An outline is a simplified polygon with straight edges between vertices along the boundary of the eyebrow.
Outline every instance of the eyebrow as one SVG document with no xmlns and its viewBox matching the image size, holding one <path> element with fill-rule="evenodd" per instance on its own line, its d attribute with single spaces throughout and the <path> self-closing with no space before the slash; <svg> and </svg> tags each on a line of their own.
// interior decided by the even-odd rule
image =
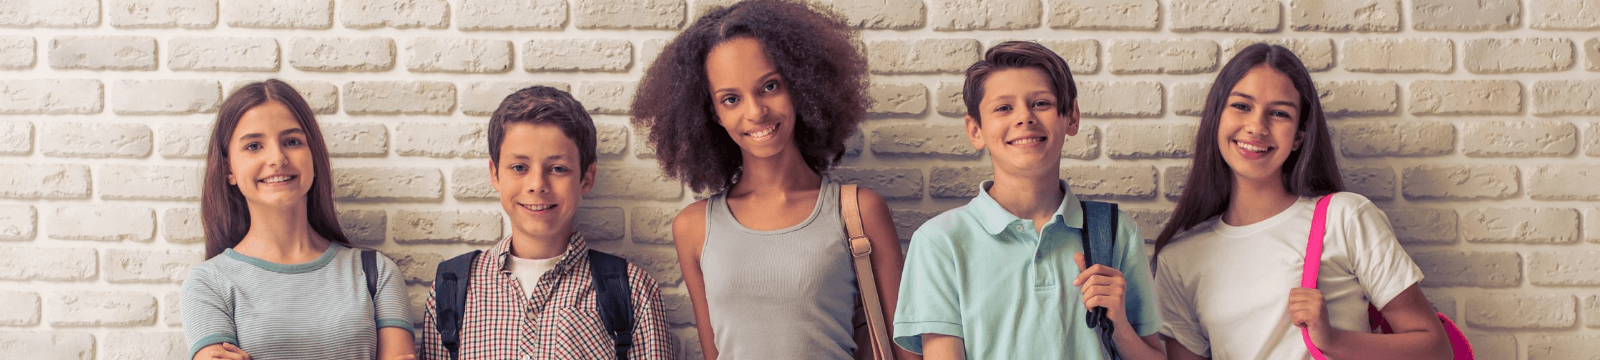
<svg viewBox="0 0 1600 360">
<path fill-rule="evenodd" d="M 778 75 L 777 70 L 773 70 L 773 71 L 763 75 L 758 80 L 764 81 Z M 711 92 L 715 94 L 727 91 L 737 91 L 737 89 L 732 87 L 724 87 L 726 88 L 717 89 Z"/>
<path fill-rule="evenodd" d="M 1267 104 L 1270 105 L 1283 105 L 1298 108 L 1299 104 L 1295 102 L 1289 101 L 1274 101 Z M 1256 100 L 1253 96 L 1239 92 L 1232 92 L 1229 96 L 1234 96 L 1243 97 L 1252 101 Z"/>
<path fill-rule="evenodd" d="M 299 134 L 304 135 L 305 131 L 301 128 L 293 128 L 282 131 L 279 134 L 280 137 L 285 136 L 292 134 Z M 263 138 L 265 135 L 261 133 L 250 133 L 240 137 L 239 140 L 248 140 L 252 139 Z"/>
<path fill-rule="evenodd" d="M 507 154 L 515 160 L 529 160 L 532 158 L 526 155 L 516 154 Z M 567 157 L 562 154 L 558 154 L 554 155 L 551 155 L 545 158 L 545 160 L 557 160 L 564 159 Z"/>
</svg>

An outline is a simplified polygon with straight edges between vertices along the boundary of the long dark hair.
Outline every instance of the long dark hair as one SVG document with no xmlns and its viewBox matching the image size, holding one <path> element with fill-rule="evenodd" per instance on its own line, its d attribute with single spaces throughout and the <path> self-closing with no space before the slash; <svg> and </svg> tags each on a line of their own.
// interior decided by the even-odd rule
<svg viewBox="0 0 1600 360">
<path fill-rule="evenodd" d="M 1301 60 L 1289 50 L 1281 46 L 1258 43 L 1243 49 L 1221 69 L 1206 99 L 1196 139 L 1190 170 L 1174 213 L 1156 240 L 1155 257 L 1179 233 L 1226 211 L 1233 191 L 1233 171 L 1222 157 L 1217 136 L 1221 116 L 1232 89 L 1250 70 L 1258 66 L 1267 66 L 1289 78 L 1300 97 L 1298 132 L 1303 132 L 1301 145 L 1290 153 L 1283 165 L 1282 180 L 1287 192 L 1304 197 L 1315 197 L 1342 191 L 1342 180 L 1317 90 Z"/>
<path fill-rule="evenodd" d="M 280 103 L 288 109 L 305 132 L 312 155 L 314 175 L 312 185 L 307 194 L 307 214 L 309 223 L 313 230 L 330 241 L 350 245 L 339 224 L 333 200 L 331 169 L 328 150 L 318 124 L 311 109 L 299 93 L 289 85 L 279 80 L 272 79 L 249 84 L 237 90 L 223 102 L 209 142 L 201 202 L 201 217 L 206 239 L 206 260 L 238 244 L 248 232 L 251 225 L 247 202 L 237 187 L 226 182 L 230 169 L 228 148 L 232 134 L 243 115 L 252 108 L 271 102 Z"/>
</svg>

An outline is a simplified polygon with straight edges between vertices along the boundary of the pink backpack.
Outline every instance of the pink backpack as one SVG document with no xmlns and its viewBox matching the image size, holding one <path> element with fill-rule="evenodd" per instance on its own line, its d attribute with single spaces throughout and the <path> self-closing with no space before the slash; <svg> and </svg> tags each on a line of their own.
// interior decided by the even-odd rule
<svg viewBox="0 0 1600 360">
<path fill-rule="evenodd" d="M 1326 225 L 1326 213 L 1332 194 L 1320 197 L 1315 210 L 1303 268 L 1302 287 L 1316 289 Z M 1442 313 L 1437 313 L 1453 352 L 1453 359 L 1462 360 L 1473 360 L 1474 358 L 1470 345 L 1464 335 L 1454 323 Z M 1393 330 L 1376 307 L 1369 304 L 1368 311 L 1370 324 L 1375 333 L 1393 334 Z M 1323 353 L 1313 343 L 1307 329 L 1302 329 L 1302 337 L 1313 358 L 1317 360 L 1327 360 Z"/>
</svg>

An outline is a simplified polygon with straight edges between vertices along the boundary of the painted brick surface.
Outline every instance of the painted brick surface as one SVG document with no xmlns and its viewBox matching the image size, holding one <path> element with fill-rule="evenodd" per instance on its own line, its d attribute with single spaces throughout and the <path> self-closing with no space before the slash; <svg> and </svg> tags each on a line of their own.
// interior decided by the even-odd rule
<svg viewBox="0 0 1600 360">
<path fill-rule="evenodd" d="M 96 187 L 102 199 L 176 200 L 198 200 L 202 189 L 203 168 L 196 166 L 149 166 L 127 165 L 102 165 L 99 169 L 99 180 Z"/>
<path fill-rule="evenodd" d="M 1522 260 L 1520 255 L 1515 252 L 1424 251 L 1416 251 L 1409 253 L 1415 262 L 1425 275 L 1421 285 L 1428 287 L 1468 286 L 1491 288 L 1506 288 L 1518 286 L 1522 281 Z"/>
<path fill-rule="evenodd" d="M 1343 41 L 1340 45 L 1340 66 L 1349 71 L 1356 72 L 1391 73 L 1448 73 L 1454 68 L 1454 46 L 1452 40 L 1439 38 L 1386 39 L 1377 38 L 1351 38 Z"/>
<path fill-rule="evenodd" d="M 1545 116 L 1558 115 L 1600 115 L 1600 101 L 1593 100 L 1600 97 L 1600 80 L 1548 80 L 1534 82 L 1531 87 L 1532 114 Z M 1590 63 L 1600 60 L 1598 57 Z"/>
<path fill-rule="evenodd" d="M 60 69 L 105 70 L 154 70 L 157 66 L 156 39 L 152 37 L 134 36 L 62 36 L 51 39 L 48 55 L 50 67 Z"/>
<path fill-rule="evenodd" d="M 1090 200 L 1107 199 L 1115 200 L 1151 198 L 1155 195 L 1157 173 L 1155 167 L 1132 165 L 1109 165 L 1105 166 L 1089 165 L 1062 166 L 1060 171 L 1062 179 L 1066 180 L 1074 194 Z"/>
<path fill-rule="evenodd" d="M 684 0 L 645 0 L 635 1 L 613 0 L 574 0 L 572 5 L 571 14 L 573 24 L 580 29 L 662 29 L 669 30 L 678 29 L 685 24 L 686 5 Z"/>
<path fill-rule="evenodd" d="M 1294 0 L 1289 3 L 1290 8 L 1289 21 L 1291 29 L 1298 31 L 1320 31 L 1341 32 L 1346 31 L 1369 32 L 1399 32 L 1401 23 L 1400 0 L 1372 0 L 1350 1 L 1324 0 Z"/>
<path fill-rule="evenodd" d="M 454 84 L 448 82 L 428 81 L 405 82 L 397 81 L 356 81 L 344 85 L 345 111 L 350 114 L 449 114 L 455 106 L 456 91 Z"/>
<path fill-rule="evenodd" d="M 1511 156 L 1518 157 L 1559 156 L 1573 154 L 1577 147 L 1578 128 L 1569 122 L 1558 122 L 1514 121 L 1516 122 L 1477 122 L 1466 124 L 1463 129 L 1463 149 L 1466 156 L 1481 157 Z"/>
<path fill-rule="evenodd" d="M 164 359 L 181 358 L 189 355 L 188 346 L 181 331 L 149 332 L 127 331 L 113 331 L 103 337 L 101 359 Z"/>
<path fill-rule="evenodd" d="M 1037 28 L 1041 22 L 1041 2 L 1026 0 L 929 0 L 929 21 L 935 30 L 949 31 L 962 30 L 1013 30 Z"/>
<path fill-rule="evenodd" d="M 53 164 L 0 164 L 0 192 L 0 197 L 13 198 L 85 198 L 89 196 L 90 176 L 89 167 L 81 165 Z"/>
<path fill-rule="evenodd" d="M 1459 219 L 1455 210 L 1412 208 L 1410 209 L 1391 209 L 1385 210 L 1397 238 L 1403 244 L 1444 244 L 1455 243 L 1458 238 L 1457 225 Z"/>
<path fill-rule="evenodd" d="M 30 68 L 36 63 L 35 58 L 35 52 L 36 42 L 33 37 L 17 35 L 0 35 L 0 69 L 25 69 Z"/>
<path fill-rule="evenodd" d="M 212 28 L 218 24 L 218 0 L 107 0 L 106 5 L 106 17 L 110 25 L 117 28 L 167 28 L 178 27 L 196 29 Z"/>
<path fill-rule="evenodd" d="M 1578 241 L 1578 230 L 1579 214 L 1575 209 L 1565 208 L 1485 208 L 1468 210 L 1461 212 L 1460 228 L 1462 237 L 1469 242 L 1516 242 L 1539 243 L 1569 243 Z"/>
<path fill-rule="evenodd" d="M 38 216 L 34 207 L 26 205 L 9 205 L 0 207 L 0 241 L 21 241 L 32 240 L 36 234 L 36 227 Z"/>
<path fill-rule="evenodd" d="M 1195 147 L 1194 141 L 1197 127 L 1191 124 L 1163 124 L 1115 123 L 1107 126 L 1106 147 L 1106 155 L 1113 159 L 1166 158 L 1188 158 Z"/>
<path fill-rule="evenodd" d="M 503 214 L 499 211 L 436 211 L 398 210 L 390 224 L 390 235 L 397 244 L 418 243 L 463 243 L 481 246 L 492 244 L 502 238 L 502 222 Z"/>
<path fill-rule="evenodd" d="M 632 61 L 633 49 L 630 41 L 611 39 L 551 39 L 549 40 L 533 40 L 523 44 L 523 69 L 529 72 L 556 71 L 579 71 L 622 72 L 628 69 Z"/>
<path fill-rule="evenodd" d="M 1193 32 L 1204 31 L 1265 33 L 1281 30 L 1282 5 L 1279 1 L 1265 0 L 1222 1 L 1218 0 L 1174 0 L 1169 4 L 1170 8 L 1169 14 L 1172 18 L 1170 28 L 1173 32 Z"/>
<path fill-rule="evenodd" d="M 50 238 L 69 240 L 85 240 L 118 242 L 125 241 L 148 242 L 153 238 L 155 228 L 154 213 L 150 208 L 126 206 L 114 206 L 65 205 L 54 208 L 44 214 L 44 228 L 48 229 L 47 234 Z"/>
<path fill-rule="evenodd" d="M 28 280 L 73 281 L 90 280 L 97 276 L 97 253 L 95 249 L 82 247 L 41 247 L 19 246 L 0 246 L 0 270 L 0 280 Z"/>
<path fill-rule="evenodd" d="M 1416 0 L 1411 2 L 1413 28 L 1417 30 L 1438 31 L 1446 30 L 1457 31 L 1509 30 L 1520 26 L 1522 15 L 1519 0 L 1490 0 L 1486 1 L 1466 0 Z"/>
<path fill-rule="evenodd" d="M 453 9 L 455 26 L 462 30 L 557 30 L 567 23 L 568 3 L 561 0 L 464 0 L 454 4 L 457 7 Z"/>
<path fill-rule="evenodd" d="M 1047 2 L 1048 9 L 1047 22 L 1050 27 L 1058 29 L 1102 30 L 1156 30 L 1160 25 L 1160 6 L 1156 0 L 1122 0 L 1104 1 L 1082 0 L 1060 0 Z"/>
<path fill-rule="evenodd" d="M 160 216 L 160 227 L 161 235 L 168 243 L 185 244 L 203 243 L 204 239 L 204 230 L 198 207 L 166 209 Z"/>
<path fill-rule="evenodd" d="M 395 62 L 395 44 L 393 39 L 374 37 L 344 38 L 322 38 L 298 37 L 291 40 L 288 60 L 291 66 L 303 71 L 382 71 L 392 69 Z"/>
<path fill-rule="evenodd" d="M 382 123 L 360 122 L 343 123 L 327 122 L 321 123 L 322 131 L 331 157 L 375 157 L 387 155 L 389 146 L 388 129 Z M 200 154 L 203 154 L 204 149 L 200 148 Z"/>
<path fill-rule="evenodd" d="M 1451 123 L 1440 121 L 1418 121 L 1416 122 L 1357 122 L 1334 125 L 1332 130 L 1338 135 L 1338 145 L 1346 157 L 1407 156 L 1433 156 L 1453 153 L 1456 130 Z"/>
<path fill-rule="evenodd" d="M 429 37 L 416 39 L 404 49 L 409 55 L 406 65 L 408 70 L 415 72 L 498 73 L 510 71 L 513 57 L 511 42 L 502 40 L 464 39 L 434 38 Z"/>
<path fill-rule="evenodd" d="M 387 229 L 387 213 L 382 210 L 340 210 L 336 215 L 340 222 L 341 230 L 352 243 L 359 245 L 380 245 L 384 243 L 385 236 Z"/>
<path fill-rule="evenodd" d="M 333 171 L 334 196 L 342 200 L 382 200 L 393 201 L 402 200 L 411 201 L 434 200 L 442 198 L 442 175 L 440 170 L 431 168 L 360 167 L 343 168 L 335 167 Z"/>
<path fill-rule="evenodd" d="M 490 170 L 484 165 L 476 166 L 461 166 L 454 169 L 450 177 L 451 194 L 453 198 L 460 200 L 498 200 L 499 193 L 492 187 Z"/>
<path fill-rule="evenodd" d="M 870 147 L 873 153 L 883 155 L 936 156 L 971 157 L 979 155 L 982 151 L 973 147 L 968 141 L 962 125 L 897 124 L 878 127 L 872 130 Z"/>
<path fill-rule="evenodd" d="M 1403 169 L 1402 194 L 1408 199 L 1488 199 L 1505 198 L 1517 193 L 1521 187 L 1518 168 L 1508 165 L 1422 165 L 1409 167 Z"/>
<path fill-rule="evenodd" d="M 112 249 L 105 252 L 105 259 L 103 268 L 105 280 L 110 283 L 179 283 L 187 277 L 190 268 L 204 259 L 204 251 L 176 250 L 136 250 Z"/>
<path fill-rule="evenodd" d="M 144 157 L 150 154 L 152 145 L 152 132 L 147 126 L 136 124 L 63 123 L 46 123 L 40 131 L 40 151 L 47 156 L 62 157 Z"/>
<path fill-rule="evenodd" d="M 637 82 L 613 81 L 586 81 L 579 84 L 578 90 L 572 94 L 574 98 L 584 104 L 587 110 L 593 114 L 624 115 L 628 113 L 630 104 L 637 90 Z"/>
<path fill-rule="evenodd" d="M 43 296 L 45 317 L 52 326 L 61 327 L 148 325 L 153 323 L 157 312 L 155 298 L 145 293 L 118 291 L 63 291 Z"/>
<path fill-rule="evenodd" d="M 396 126 L 396 153 L 405 156 L 422 156 L 446 158 L 457 157 L 487 158 L 488 152 L 486 122 L 475 122 L 467 124 L 451 123 L 402 123 Z"/>
<path fill-rule="evenodd" d="M 90 114 L 99 113 L 103 107 L 102 96 L 104 92 L 104 86 L 100 81 L 75 79 L 40 79 L 38 80 L 0 80 L 0 114 Z"/>
<path fill-rule="evenodd" d="M 1600 342 L 1600 335 L 1535 335 L 1528 343 L 1528 356 L 1529 360 L 1548 359 L 1594 359 L 1600 356 L 1591 349 L 1591 345 Z"/>
<path fill-rule="evenodd" d="M 647 199 L 664 201 L 681 199 L 684 192 L 683 186 L 678 182 L 670 180 L 660 173 L 660 169 L 653 167 L 633 167 L 599 166 L 597 170 L 596 182 L 587 197 L 602 198 L 636 199 L 641 200 Z"/>
<path fill-rule="evenodd" d="M 333 0 L 241 0 L 227 2 L 221 6 L 224 21 L 229 27 L 286 29 L 327 29 L 332 26 Z"/>
<path fill-rule="evenodd" d="M 1314 84 L 1319 92 L 1319 98 L 1325 114 L 1331 118 L 1349 116 L 1390 115 L 1396 113 L 1398 109 L 1398 85 L 1391 81 L 1327 81 Z"/>
<path fill-rule="evenodd" d="M 1068 137 L 1063 145 L 1061 156 L 1066 159 L 1093 160 L 1099 156 L 1102 142 L 1100 129 L 1092 125 L 1081 125 L 1077 135 Z"/>
<path fill-rule="evenodd" d="M 1562 252 L 1530 252 L 1528 275 L 1530 284 L 1546 286 L 1590 286 L 1600 284 L 1600 252 L 1592 251 L 1566 251 Z"/>
<path fill-rule="evenodd" d="M 0 333 L 0 350 L 15 354 L 27 354 L 31 358 L 66 359 L 89 360 L 94 359 L 95 349 L 95 339 L 93 335 L 83 332 L 4 331 Z"/>
<path fill-rule="evenodd" d="M 119 115 L 177 115 L 216 112 L 222 101 L 220 85 L 216 81 L 206 80 L 176 80 L 123 80 L 112 84 L 109 96 L 113 112 Z"/>
<path fill-rule="evenodd" d="M 1078 82 L 1079 95 L 1078 99 L 1081 115 L 1086 118 L 1146 118 L 1159 117 L 1163 110 L 1163 97 L 1162 84 L 1157 82 L 1137 81 L 1139 82 Z"/>
<path fill-rule="evenodd" d="M 27 155 L 33 150 L 34 132 L 33 126 L 31 122 L 19 121 L 0 121 L 0 133 L 10 134 L 8 136 L 0 139 L 0 155 Z"/>
<path fill-rule="evenodd" d="M 872 100 L 872 104 L 867 111 L 872 114 L 897 115 L 920 115 L 926 110 L 928 101 L 928 91 L 924 85 L 917 83 L 874 83 L 869 88 L 869 94 Z"/>
<path fill-rule="evenodd" d="M 610 241 L 621 240 L 627 237 L 626 231 L 627 225 L 625 211 L 619 207 L 580 207 L 578 212 L 575 216 L 575 228 L 584 234 L 587 241 Z M 673 209 L 673 216 L 676 216 L 676 209 Z M 671 240 L 669 232 L 667 239 Z M 653 215 L 653 213 L 644 215 Z"/>
<path fill-rule="evenodd" d="M 477 116 L 490 116 L 499 106 L 507 96 L 521 89 L 533 86 L 548 86 L 559 90 L 571 92 L 570 85 L 562 82 L 536 81 L 492 81 L 469 83 L 461 92 L 460 107 L 463 114 Z"/>
<path fill-rule="evenodd" d="M 832 178 L 844 184 L 856 184 L 863 188 L 873 189 L 882 197 L 887 200 L 920 200 L 922 196 L 923 181 L 924 177 L 921 170 L 916 168 L 871 168 L 839 167 L 829 173 Z"/>
<path fill-rule="evenodd" d="M 1525 39 L 1475 39 L 1464 42 L 1463 65 L 1469 72 L 1480 73 L 1550 72 L 1570 68 L 1574 63 L 1573 44 L 1571 40 L 1562 38 L 1529 38 Z"/>
<path fill-rule="evenodd" d="M 1529 27 L 1533 29 L 1546 30 L 1595 30 L 1600 29 L 1600 7 L 1592 0 L 1530 0 L 1528 8 L 1529 12 L 1528 17 Z"/>
<path fill-rule="evenodd" d="M 170 124 L 162 125 L 155 130 L 157 151 L 162 157 L 172 159 L 188 158 L 201 159 L 205 158 L 212 130 L 209 124 Z M 323 130 L 326 134 L 329 129 L 325 126 Z"/>
<path fill-rule="evenodd" d="M 1218 67 L 1218 55 L 1220 48 L 1215 42 L 1207 40 L 1170 40 L 1166 41 L 1148 40 L 1118 40 L 1110 43 L 1108 58 L 1111 74 L 1151 74 L 1155 73 L 1176 74 L 1189 74 L 1213 71 Z"/>
<path fill-rule="evenodd" d="M 1511 80 L 1423 80 L 1412 82 L 1410 90 L 1411 95 L 1409 110 L 1414 115 L 1477 115 L 1514 114 L 1522 111 L 1522 89 L 1519 82 Z"/>
<path fill-rule="evenodd" d="M 168 67 L 174 70 L 215 71 L 276 71 L 279 67 L 279 47 L 277 41 L 271 38 L 211 37 L 178 37 L 168 41 L 169 50 Z"/>
<path fill-rule="evenodd" d="M 15 291 L 0 291 L 0 305 L 9 310 L 0 314 L 0 326 L 31 326 L 39 323 L 40 315 L 40 299 L 38 293 Z"/>
<path fill-rule="evenodd" d="M 7 4 L 7 11 L 0 12 L 0 26 L 14 27 L 78 28 L 99 26 L 100 22 L 100 3 L 96 0 L 13 0 Z"/>
<path fill-rule="evenodd" d="M 1595 187 L 1591 181 L 1600 175 L 1600 166 L 1594 165 L 1576 165 L 1554 166 L 1545 165 L 1533 167 L 1529 172 L 1527 193 L 1531 198 L 1539 200 L 1600 200 L 1600 188 Z"/>
<path fill-rule="evenodd" d="M 1253 38 L 1251 39 L 1239 39 L 1231 41 L 1224 48 L 1224 52 L 1221 63 L 1225 63 L 1241 50 L 1255 43 L 1264 43 L 1283 46 L 1295 53 L 1309 71 L 1314 72 L 1326 71 L 1333 66 L 1334 58 L 1334 41 L 1330 38 Z"/>
<path fill-rule="evenodd" d="M 1569 327 L 1576 324 L 1576 298 L 1571 295 L 1535 295 L 1488 294 L 1466 298 L 1466 322 L 1473 327 L 1519 329 L 1556 329 Z"/>
<path fill-rule="evenodd" d="M 448 25 L 449 4 L 444 0 L 342 0 L 339 13 L 341 25 L 347 28 L 358 29 L 366 29 L 383 27 L 443 29 Z"/>
<path fill-rule="evenodd" d="M 1346 191 L 1354 192 L 1375 201 L 1393 200 L 1396 189 L 1396 178 L 1393 169 L 1389 167 L 1347 167 L 1340 169 Z"/>
<path fill-rule="evenodd" d="M 630 210 L 633 242 L 645 244 L 656 244 L 669 245 L 673 244 L 672 229 L 672 222 L 678 211 L 677 209 L 653 207 L 637 207 Z"/>
<path fill-rule="evenodd" d="M 984 50 L 976 40 L 966 39 L 926 39 L 922 40 L 893 40 L 871 41 L 867 43 L 866 57 L 870 71 L 879 74 L 915 74 L 946 73 L 955 74 L 963 71 L 974 62 L 980 59 Z"/>
</svg>

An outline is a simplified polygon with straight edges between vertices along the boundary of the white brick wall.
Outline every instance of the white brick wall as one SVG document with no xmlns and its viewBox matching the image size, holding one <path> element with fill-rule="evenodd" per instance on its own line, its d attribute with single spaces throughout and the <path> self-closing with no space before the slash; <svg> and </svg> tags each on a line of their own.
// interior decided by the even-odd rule
<svg viewBox="0 0 1600 360">
<path fill-rule="evenodd" d="M 600 172 L 578 222 L 596 248 L 619 252 L 654 274 L 664 286 L 669 317 L 688 357 L 701 354 L 671 244 L 670 219 L 697 195 L 661 176 L 642 133 L 628 123 L 628 106 L 644 69 L 672 36 L 708 8 L 732 0 L 0 0 L 0 184 L 0 309 L 0 359 L 93 359 L 170 358 L 183 353 L 178 285 L 203 251 L 197 201 L 209 127 L 225 94 L 249 81 L 281 77 L 297 87 L 320 116 L 331 150 L 342 225 L 353 241 L 387 251 L 396 258 L 419 306 L 438 260 L 491 243 L 505 233 L 504 216 L 488 183 L 484 123 L 504 95 L 534 83 L 569 90 L 585 103 L 599 124 Z M 888 199 L 902 239 L 938 212 L 963 204 L 992 170 L 961 134 L 961 73 L 991 45 L 1011 39 L 1037 39 L 1066 58 L 1078 82 L 1085 124 L 1063 150 L 1063 176 L 1083 197 L 1119 201 L 1150 238 L 1166 220 L 1188 169 L 1196 118 L 1215 71 L 1240 49 L 1260 40 L 1287 46 L 1300 54 L 1319 86 L 1349 187 L 1386 209 L 1399 238 L 1424 271 L 1427 297 L 1466 328 L 1482 359 L 1586 358 L 1600 334 L 1600 144 L 1600 0 L 804 0 L 839 10 L 862 31 L 876 102 L 835 177 L 875 188 Z"/>
</svg>

